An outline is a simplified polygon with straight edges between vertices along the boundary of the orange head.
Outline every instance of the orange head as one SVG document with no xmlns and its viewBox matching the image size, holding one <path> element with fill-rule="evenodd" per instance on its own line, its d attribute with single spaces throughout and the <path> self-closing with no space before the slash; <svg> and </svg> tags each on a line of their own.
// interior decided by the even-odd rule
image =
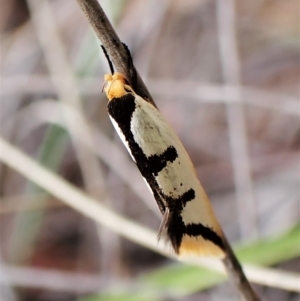
<svg viewBox="0 0 300 301">
<path fill-rule="evenodd" d="M 119 98 L 128 93 L 135 93 L 129 85 L 124 75 L 120 73 L 114 73 L 113 75 L 107 74 L 104 77 L 104 90 L 109 101 L 113 99 L 114 98 Z"/>
</svg>

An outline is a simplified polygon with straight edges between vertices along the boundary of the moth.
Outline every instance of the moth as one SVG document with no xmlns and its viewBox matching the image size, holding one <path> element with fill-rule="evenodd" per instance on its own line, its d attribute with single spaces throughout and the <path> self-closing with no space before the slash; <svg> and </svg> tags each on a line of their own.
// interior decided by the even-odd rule
<svg viewBox="0 0 300 301">
<path fill-rule="evenodd" d="M 108 100 L 107 111 L 114 127 L 149 187 L 163 216 L 159 231 L 158 238 L 162 237 L 171 244 L 177 256 L 209 256 L 223 258 L 225 254 L 224 237 L 222 230 L 216 218 L 208 198 L 197 177 L 194 167 L 188 154 L 180 140 L 174 131 L 157 108 L 136 93 L 123 74 L 119 73 L 114 73 L 112 65 L 104 48 L 105 53 L 110 65 L 112 74 L 105 74 L 104 90 Z"/>
</svg>

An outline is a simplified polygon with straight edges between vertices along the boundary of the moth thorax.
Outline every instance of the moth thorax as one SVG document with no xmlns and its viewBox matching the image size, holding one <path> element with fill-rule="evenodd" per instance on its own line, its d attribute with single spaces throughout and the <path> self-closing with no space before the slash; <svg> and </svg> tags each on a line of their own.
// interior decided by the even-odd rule
<svg viewBox="0 0 300 301">
<path fill-rule="evenodd" d="M 119 98 L 123 96 L 127 93 L 125 90 L 124 86 L 126 82 L 125 76 L 119 73 L 112 74 L 114 75 L 106 74 L 104 77 L 104 90 L 108 99 L 111 100 L 114 98 Z"/>
</svg>

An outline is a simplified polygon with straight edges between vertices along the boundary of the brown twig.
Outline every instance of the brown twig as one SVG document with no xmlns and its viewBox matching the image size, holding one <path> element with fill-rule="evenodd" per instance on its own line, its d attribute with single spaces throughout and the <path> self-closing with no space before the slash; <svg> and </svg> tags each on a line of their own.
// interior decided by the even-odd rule
<svg viewBox="0 0 300 301">
<path fill-rule="evenodd" d="M 234 286 L 237 290 L 242 301 L 258 301 L 262 300 L 260 299 L 252 288 L 248 280 L 245 275 L 241 266 L 228 241 L 224 234 L 224 243 L 226 251 L 226 257 L 222 260 L 229 276 L 230 280 Z"/>
<path fill-rule="evenodd" d="M 136 93 L 145 98 L 155 105 L 149 92 L 136 70 L 131 61 L 131 57 L 123 43 L 121 42 L 105 14 L 97 0 L 77 0 L 80 6 L 86 15 L 100 40 L 106 49 L 117 70 L 125 75 L 129 82 L 133 87 Z M 239 263 L 228 242 L 225 237 L 225 246 L 227 255 L 223 261 L 231 281 L 237 289 L 242 300 L 247 301 L 260 301 L 260 299 L 252 289 Z"/>
<path fill-rule="evenodd" d="M 133 88 L 136 93 L 156 106 L 153 99 L 144 83 L 132 63 L 131 64 L 132 60 L 130 54 L 124 45 L 120 40 L 112 26 L 103 10 L 97 0 L 77 0 L 80 6 L 101 42 L 107 51 L 117 71 L 125 75 L 130 84 Z"/>
</svg>

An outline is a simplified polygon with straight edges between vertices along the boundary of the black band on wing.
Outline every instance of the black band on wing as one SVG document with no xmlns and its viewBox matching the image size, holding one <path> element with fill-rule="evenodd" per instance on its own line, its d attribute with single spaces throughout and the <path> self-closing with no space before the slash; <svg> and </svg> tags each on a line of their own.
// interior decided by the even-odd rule
<svg viewBox="0 0 300 301">
<path fill-rule="evenodd" d="M 212 230 L 212 229 L 201 224 L 202 223 L 196 224 L 192 223 L 187 225 L 185 231 L 186 234 L 192 236 L 201 236 L 204 238 L 202 239 L 208 240 L 212 242 L 216 245 L 220 247 L 222 249 L 224 249 L 224 245 L 223 241 L 221 237 L 217 235 L 217 233 Z"/>
<path fill-rule="evenodd" d="M 202 236 L 204 240 L 209 240 L 222 249 L 225 249 L 224 244 L 222 238 L 214 231 L 210 228 L 203 225 L 201 223 L 197 224 L 192 223 L 192 224 L 185 225 L 183 221 L 181 213 L 183 209 L 189 201 L 193 201 L 196 197 L 194 189 L 190 189 L 177 198 L 166 197 L 167 201 L 167 207 L 170 209 L 169 220 L 166 224 L 167 232 L 173 247 L 176 253 L 178 254 L 181 243 L 183 235 L 196 236 Z"/>
<path fill-rule="evenodd" d="M 188 235 L 192 237 L 199 236 L 203 237 L 203 239 L 210 241 L 224 250 L 225 248 L 222 238 L 218 234 L 208 227 L 202 225 L 201 223 L 197 224 L 193 224 L 185 225 L 180 214 L 179 215 L 174 212 L 173 211 L 171 215 L 170 213 L 169 222 L 167 228 L 167 232 L 173 247 L 176 253 L 178 254 L 181 243 L 183 235 Z"/>
<path fill-rule="evenodd" d="M 168 209 L 169 207 L 171 211 L 176 213 L 179 215 L 180 215 L 183 209 L 188 202 L 193 200 L 196 197 L 194 189 L 189 189 L 189 190 L 185 192 L 177 198 L 164 195 L 165 200 L 166 198 Z"/>
<path fill-rule="evenodd" d="M 195 191 L 192 189 L 190 189 L 177 198 L 173 198 L 166 195 L 167 205 L 168 209 L 169 207 L 170 212 L 169 216 L 169 220 L 166 224 L 166 231 L 173 247 L 176 253 L 178 253 L 181 243 L 183 235 L 186 234 L 186 227 L 182 219 L 181 213 L 186 204 L 190 201 L 194 200 L 196 196 L 195 195 Z"/>
<path fill-rule="evenodd" d="M 154 176 L 157 176 L 160 171 L 166 167 L 168 162 L 173 162 L 178 158 L 178 154 L 176 150 L 173 146 L 169 146 L 162 154 L 158 155 L 156 155 L 156 154 L 149 157 L 148 156 L 148 161 L 149 167 Z"/>
<path fill-rule="evenodd" d="M 109 100 L 107 107 L 109 115 L 115 120 L 124 134 L 124 135 L 128 140 L 128 135 L 133 137 L 131 132 L 130 129 L 130 123 L 132 116 L 132 115 L 135 110 L 136 105 L 135 104 L 135 96 L 129 93 L 117 99 L 113 98 L 110 102 Z"/>
<path fill-rule="evenodd" d="M 189 189 L 189 190 L 185 192 L 182 196 L 181 195 L 179 199 L 178 197 L 178 203 L 179 201 L 182 205 L 182 209 L 189 201 L 193 201 L 191 200 L 195 199 L 196 195 L 195 194 L 195 190 L 191 189 Z"/>
</svg>

